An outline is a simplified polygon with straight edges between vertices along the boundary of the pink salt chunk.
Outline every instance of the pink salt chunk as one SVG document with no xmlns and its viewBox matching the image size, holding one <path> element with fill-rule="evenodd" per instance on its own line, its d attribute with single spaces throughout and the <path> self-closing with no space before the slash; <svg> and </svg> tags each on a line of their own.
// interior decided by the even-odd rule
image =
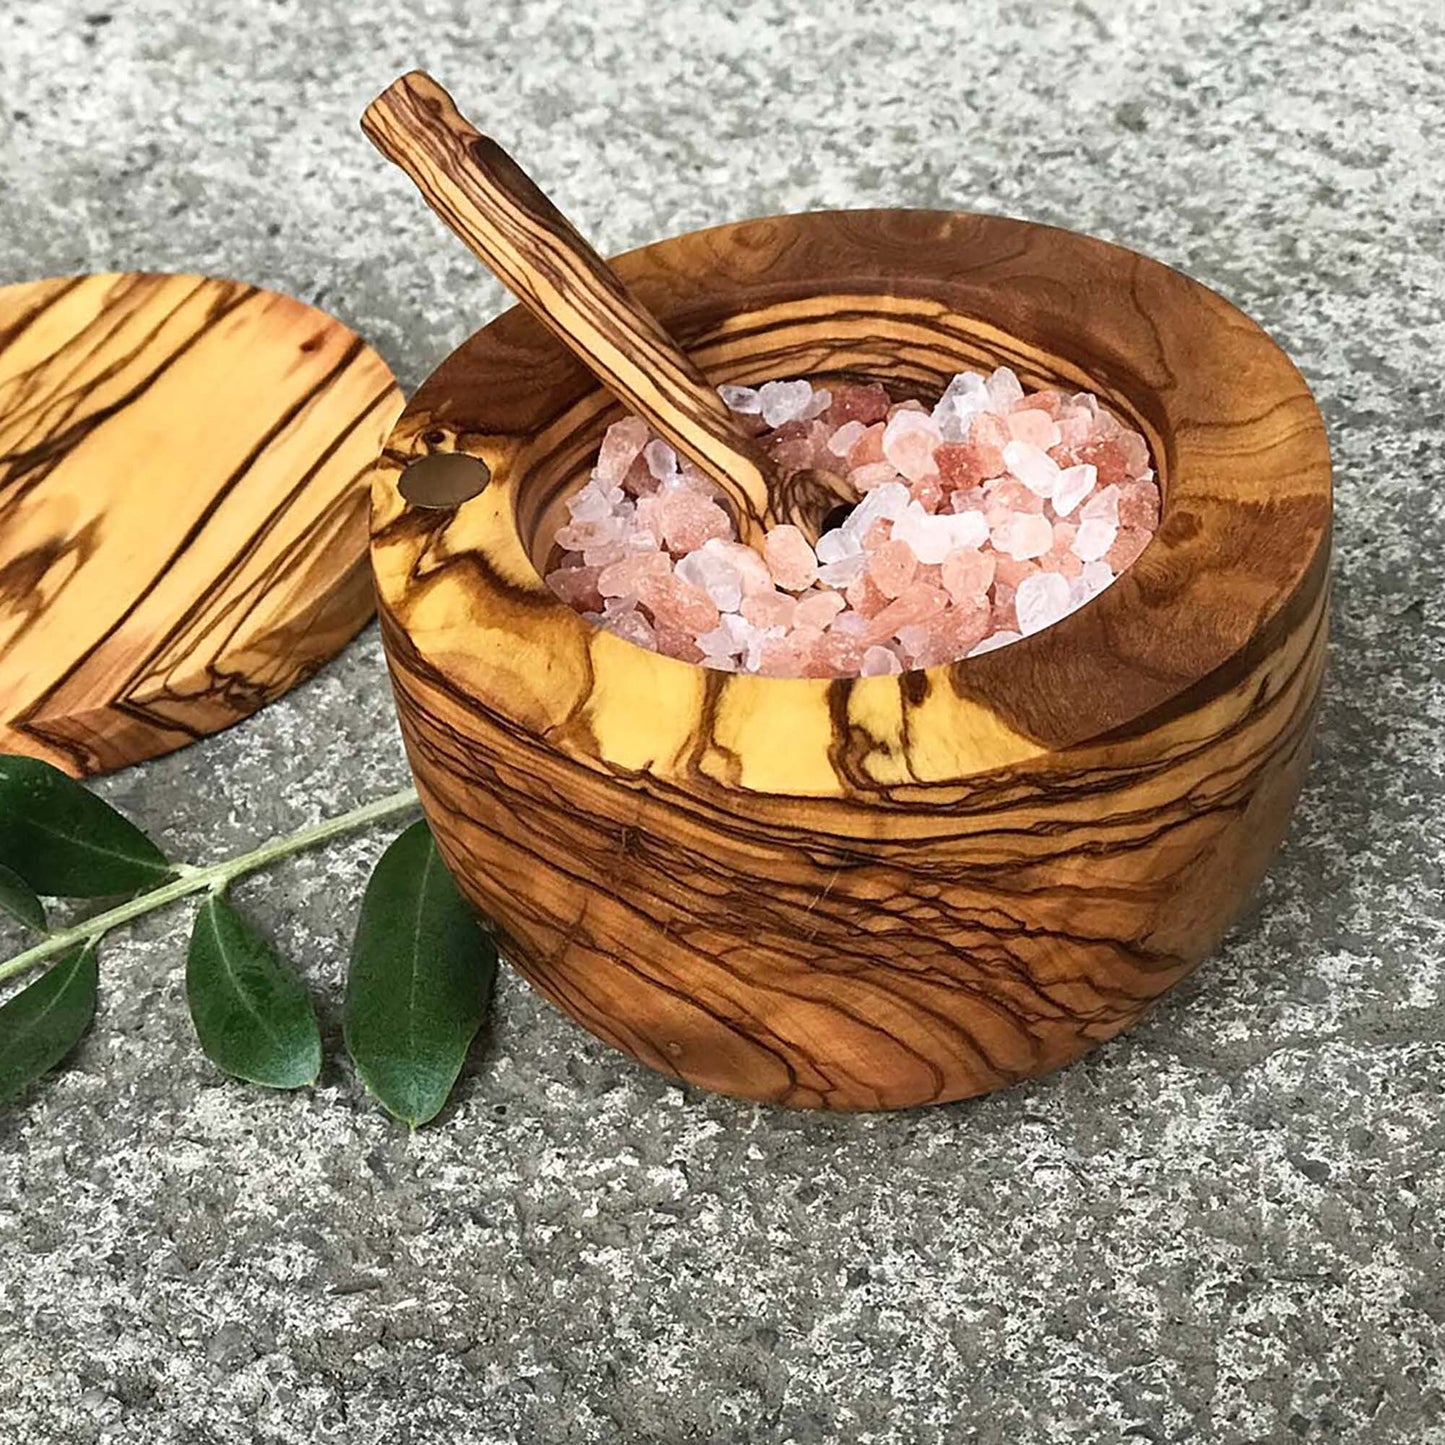
<svg viewBox="0 0 1445 1445">
<path fill-rule="evenodd" d="M 1102 559 L 1116 575 L 1134 563 L 1152 540 L 1152 532 L 1142 528 L 1125 526 L 1120 528 L 1114 541 Z"/>
<path fill-rule="evenodd" d="M 1021 410 L 1015 410 L 1007 416 L 1006 422 L 1011 438 L 1016 441 L 1024 442 L 1045 451 L 1057 446 L 1060 440 L 1059 428 L 1046 411 L 1031 407 Z"/>
<path fill-rule="evenodd" d="M 845 595 L 848 605 L 856 615 L 871 619 L 888 606 L 891 600 L 881 592 L 872 577 L 865 571 L 846 588 Z"/>
<path fill-rule="evenodd" d="M 711 499 L 688 487 L 679 487 L 659 493 L 658 519 L 662 532 L 662 539 L 671 551 L 679 554 L 697 550 L 710 539 L 730 539 L 733 529 L 727 514 Z"/>
<path fill-rule="evenodd" d="M 961 658 L 990 631 L 992 611 L 986 602 L 977 601 L 962 607 L 951 607 L 925 622 L 900 628 L 899 640 L 911 655 L 915 666 L 922 668 L 937 666 Z"/>
<path fill-rule="evenodd" d="M 857 467 L 849 472 L 848 481 L 858 493 L 865 493 L 880 485 L 897 479 L 898 473 L 889 460 Z"/>
<path fill-rule="evenodd" d="M 741 606 L 741 616 L 754 626 L 765 629 L 775 627 L 789 628 L 793 625 L 798 605 L 794 598 L 780 592 L 771 590 L 744 597 Z"/>
<path fill-rule="evenodd" d="M 1160 494 L 1157 485 L 1151 481 L 1136 480 L 1123 482 L 1119 487 L 1118 522 L 1121 528 L 1138 528 L 1150 531 L 1157 529 L 1160 518 Z"/>
<path fill-rule="evenodd" d="M 638 590 L 639 600 L 652 614 L 660 635 L 665 629 L 691 633 L 694 638 L 719 626 L 720 611 L 706 593 L 674 576 L 644 578 Z"/>
<path fill-rule="evenodd" d="M 984 450 L 970 443 L 945 443 L 934 451 L 934 462 L 943 485 L 950 489 L 972 488 L 997 473 L 990 471 L 984 460 Z"/>
<path fill-rule="evenodd" d="M 615 614 L 608 618 L 604 624 L 609 631 L 635 644 L 651 650 L 657 650 L 657 632 L 638 609 L 632 609 Z"/>
<path fill-rule="evenodd" d="M 613 424 L 607 429 L 602 442 L 596 467 L 597 480 L 609 489 L 623 484 L 628 472 L 649 441 L 650 433 L 647 424 L 638 417 L 629 416 Z"/>
<path fill-rule="evenodd" d="M 965 548 L 949 552 L 941 566 L 942 584 L 956 604 L 963 605 L 985 597 L 994 579 L 998 560 L 995 553 L 972 548 Z"/>
<path fill-rule="evenodd" d="M 944 609 L 949 603 L 948 594 L 941 589 L 915 582 L 873 618 L 867 636 L 870 641 L 883 641 L 895 634 L 899 628 L 926 621 Z"/>
<path fill-rule="evenodd" d="M 991 527 L 1015 514 L 1042 514 L 1045 500 L 1022 482 L 1012 477 L 1007 477 L 993 482 L 985 491 L 984 517 Z"/>
<path fill-rule="evenodd" d="M 597 580 L 597 588 L 603 597 L 619 597 L 638 592 L 645 578 L 668 576 L 672 569 L 670 559 L 662 552 L 639 552 L 630 554 L 602 569 Z"/>
<path fill-rule="evenodd" d="M 1014 590 L 1024 578 L 1036 574 L 1040 569 L 1036 562 L 1016 559 L 1001 555 L 997 560 L 995 572 L 995 593 L 1002 586 Z"/>
<path fill-rule="evenodd" d="M 1051 389 L 1044 389 L 1026 395 L 1014 402 L 1010 409 L 1011 413 L 1016 414 L 1031 410 L 1039 410 L 1052 419 L 1057 419 L 1061 414 L 1066 403 L 1061 393 Z"/>
<path fill-rule="evenodd" d="M 1047 518 L 1038 514 L 1015 513 L 991 528 L 990 539 L 997 550 L 1015 559 L 1029 559 L 1041 556 L 1049 550 L 1053 541 L 1053 529 Z"/>
<path fill-rule="evenodd" d="M 846 384 L 831 387 L 832 399 L 823 419 L 831 428 L 855 421 L 868 425 L 884 421 L 888 414 L 890 402 L 887 392 L 881 384 L 858 385 Z"/>
<path fill-rule="evenodd" d="M 771 575 L 776 585 L 788 591 L 802 591 L 813 583 L 817 575 L 817 558 L 802 532 L 790 523 L 773 527 L 767 534 L 764 543 L 764 556 Z"/>
<path fill-rule="evenodd" d="M 845 598 L 835 591 L 808 592 L 796 603 L 795 626 L 826 629 L 846 606 Z"/>
<path fill-rule="evenodd" d="M 704 654 L 697 644 L 695 636 L 688 631 L 660 625 L 656 631 L 656 651 L 688 663 L 702 663 Z"/>
<path fill-rule="evenodd" d="M 913 579 L 918 567 L 917 557 L 905 541 L 889 541 L 876 548 L 869 559 L 866 570 L 883 596 L 891 600 L 898 598 Z"/>
<path fill-rule="evenodd" d="M 847 465 L 850 470 L 883 462 L 884 456 L 882 441 L 885 429 L 884 424 L 880 422 L 865 429 L 852 446 L 847 454 Z"/>
<path fill-rule="evenodd" d="M 1004 449 L 1011 439 L 1006 423 L 1002 418 L 989 412 L 984 412 L 975 417 L 968 435 L 968 440 L 977 453 L 979 466 L 985 478 L 1000 476 L 1005 470 Z"/>
<path fill-rule="evenodd" d="M 556 595 L 570 606 L 581 611 L 598 611 L 603 605 L 603 596 L 598 587 L 598 580 L 603 568 L 581 566 L 560 568 L 548 574 L 546 580 L 549 586 Z"/>
<path fill-rule="evenodd" d="M 895 410 L 888 423 L 883 436 L 884 457 L 910 482 L 916 482 L 936 470 L 932 455 L 941 442 L 941 431 L 928 412 L 901 407 Z"/>
</svg>

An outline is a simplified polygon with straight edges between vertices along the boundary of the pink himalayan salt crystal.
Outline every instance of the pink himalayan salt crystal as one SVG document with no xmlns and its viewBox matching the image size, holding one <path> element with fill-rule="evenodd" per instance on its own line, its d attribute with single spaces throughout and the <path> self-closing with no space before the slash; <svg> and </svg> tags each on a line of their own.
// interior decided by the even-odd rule
<svg viewBox="0 0 1445 1445">
<path fill-rule="evenodd" d="M 947 607 L 950 600 L 948 594 L 941 589 L 915 582 L 873 618 L 865 637 L 872 642 L 886 641 L 902 627 L 926 621 Z"/>
<path fill-rule="evenodd" d="M 864 677 L 890 675 L 895 675 L 903 671 L 903 665 L 895 652 L 882 646 L 872 645 L 864 650 L 859 668 L 859 675 Z"/>
<path fill-rule="evenodd" d="M 640 611 L 634 608 L 608 616 L 603 624 L 607 630 L 635 644 L 651 650 L 657 650 L 657 632 Z"/>
<path fill-rule="evenodd" d="M 956 515 L 971 510 L 986 511 L 988 500 L 988 494 L 983 486 L 954 491 L 949 498 L 949 507 Z"/>
<path fill-rule="evenodd" d="M 867 646 L 859 639 L 844 633 L 830 632 L 823 634 L 821 641 L 814 646 L 814 657 L 819 670 L 813 676 L 844 676 L 858 673 Z"/>
<path fill-rule="evenodd" d="M 559 568 L 548 574 L 546 580 L 552 591 L 562 600 L 575 609 L 583 611 L 597 611 L 603 606 L 603 598 L 598 586 L 598 579 L 603 569 L 596 567 L 579 566 Z"/>
<path fill-rule="evenodd" d="M 658 552 L 639 552 L 630 554 L 602 569 L 597 578 L 597 589 L 603 597 L 621 597 L 637 593 L 645 578 L 667 576 L 673 571 L 671 561 L 666 554 Z"/>
<path fill-rule="evenodd" d="M 772 676 L 814 676 L 820 661 L 817 650 L 823 636 L 822 631 L 804 628 L 795 630 L 785 636 L 767 639 L 762 646 L 759 670 L 762 674 Z"/>
<path fill-rule="evenodd" d="M 928 412 L 901 407 L 894 411 L 885 429 L 882 444 L 885 458 L 910 482 L 916 482 L 934 471 L 933 454 L 942 441 L 940 428 Z"/>
<path fill-rule="evenodd" d="M 817 557 L 801 531 L 791 524 L 782 524 L 771 529 L 765 537 L 764 552 L 766 562 L 774 582 L 785 591 L 801 591 L 812 585 L 817 576 Z"/>
<path fill-rule="evenodd" d="M 1087 443 L 1092 433 L 1092 414 L 1082 409 L 1071 408 L 1063 413 L 1056 422 L 1060 438 L 1055 445 L 1059 448 L 1069 451 L 1073 451 Z"/>
<path fill-rule="evenodd" d="M 1019 584 L 1015 599 L 1015 607 L 1020 631 L 1028 635 L 1050 625 L 1064 617 L 1071 609 L 1070 587 L 1067 580 L 1055 572 L 1042 571 L 1025 579 Z"/>
<path fill-rule="evenodd" d="M 745 544 L 729 540 L 713 539 L 704 544 L 704 551 L 716 554 L 729 560 L 739 573 L 742 595 L 749 596 L 758 592 L 772 592 L 773 581 L 765 561 L 755 550 Z"/>
<path fill-rule="evenodd" d="M 974 548 L 962 548 L 949 553 L 941 565 L 941 583 L 956 604 L 962 605 L 985 598 L 994 579 L 997 563 L 995 554 Z"/>
<path fill-rule="evenodd" d="M 668 444 L 660 439 L 654 439 L 645 446 L 643 454 L 647 466 L 654 478 L 661 482 L 669 480 L 679 473 L 679 460 L 676 451 Z"/>
<path fill-rule="evenodd" d="M 1047 518 L 1039 514 L 1016 513 L 1009 516 L 991 529 L 990 540 L 997 550 L 1015 559 L 1028 559 L 1042 556 L 1050 550 L 1053 542 L 1053 529 Z"/>
<path fill-rule="evenodd" d="M 741 605 L 741 616 L 753 626 L 766 629 L 774 627 L 791 628 L 794 623 L 798 604 L 794 598 L 777 591 L 760 592 L 744 598 Z"/>
<path fill-rule="evenodd" d="M 790 422 L 779 428 L 766 443 L 765 449 L 778 468 L 791 471 L 823 467 L 836 463 L 828 447 L 830 432 L 824 423 L 815 420 Z"/>
<path fill-rule="evenodd" d="M 1018 619 L 1015 605 L 1016 587 L 1002 582 L 997 582 L 992 592 L 993 606 L 990 625 L 992 631 L 1018 631 Z"/>
<path fill-rule="evenodd" d="M 1116 575 L 1133 564 L 1152 540 L 1153 533 L 1146 528 L 1120 527 L 1115 540 L 1102 559 Z"/>
<path fill-rule="evenodd" d="M 1038 562 L 1016 559 L 1006 556 L 998 556 L 995 569 L 995 583 L 999 586 L 1004 586 L 1014 590 L 1024 578 L 1035 574 L 1040 570 Z"/>
<path fill-rule="evenodd" d="M 637 592 L 640 603 L 651 613 L 660 635 L 664 629 L 674 629 L 681 632 L 689 632 L 695 637 L 719 626 L 720 611 L 705 592 L 674 576 L 644 578 Z"/>
<path fill-rule="evenodd" d="M 936 475 L 928 475 L 910 485 L 910 497 L 920 503 L 929 513 L 935 513 L 942 509 L 945 494 L 942 486 Z"/>
<path fill-rule="evenodd" d="M 648 442 L 651 434 L 646 422 L 634 415 L 612 424 L 605 433 L 596 465 L 596 480 L 605 487 L 610 488 L 621 485 Z"/>
<path fill-rule="evenodd" d="M 1020 513 L 1042 514 L 1045 504 L 1043 498 L 1013 477 L 1005 477 L 989 484 L 985 491 L 984 518 L 991 526 L 1003 521 L 1013 514 Z"/>
<path fill-rule="evenodd" d="M 991 610 L 986 603 L 976 602 L 963 607 L 952 607 L 922 623 L 902 626 L 898 632 L 898 639 L 910 656 L 915 667 L 926 668 L 953 661 L 964 655 L 991 630 Z"/>
<path fill-rule="evenodd" d="M 1007 426 L 1002 418 L 990 412 L 983 412 L 974 419 L 968 435 L 968 441 L 977 453 L 978 463 L 986 478 L 1001 475 L 1005 470 L 1004 449 L 1011 439 Z"/>
<path fill-rule="evenodd" d="M 933 457 L 942 485 L 948 489 L 972 488 L 996 473 L 988 466 L 994 455 L 970 443 L 945 443 L 935 450 Z M 1002 454 L 1000 450 L 997 458 L 1001 464 Z"/>
<path fill-rule="evenodd" d="M 712 539 L 729 539 L 734 529 L 728 515 L 710 498 L 686 485 L 662 490 L 658 495 L 657 521 L 661 531 L 661 538 L 671 552 L 679 554 L 696 550 Z"/>
<path fill-rule="evenodd" d="M 795 625 L 802 627 L 814 627 L 826 630 L 847 604 L 844 597 L 833 591 L 821 591 L 807 593 L 796 602 Z"/>
<path fill-rule="evenodd" d="M 689 631 L 667 626 L 659 626 L 656 631 L 656 650 L 665 655 L 690 663 L 701 663 L 704 659 L 704 654 L 697 644 L 695 636 Z"/>
<path fill-rule="evenodd" d="M 822 419 L 831 426 L 837 427 L 855 421 L 868 425 L 886 420 L 891 403 L 885 388 L 880 383 L 865 385 L 843 385 L 833 388 L 831 402 Z"/>
<path fill-rule="evenodd" d="M 1046 452 L 1060 443 L 1060 433 L 1058 427 L 1047 411 L 1030 406 L 1028 409 L 1015 410 L 1006 417 L 1006 425 L 1013 440 L 1027 443 Z"/>
<path fill-rule="evenodd" d="M 1158 487 L 1153 481 L 1135 480 L 1119 484 L 1117 520 L 1120 527 L 1141 529 L 1152 532 L 1157 529 L 1160 521 L 1161 501 Z"/>
<path fill-rule="evenodd" d="M 848 606 L 858 615 L 870 619 L 874 617 L 886 607 L 891 600 L 880 591 L 876 583 L 865 570 L 860 576 L 847 586 L 845 595 Z"/>
<path fill-rule="evenodd" d="M 891 600 L 898 597 L 913 579 L 918 567 L 918 559 L 905 541 L 887 541 L 873 551 L 865 570 L 883 596 Z"/>
<path fill-rule="evenodd" d="M 1032 410 L 1039 410 L 1051 419 L 1058 419 L 1067 403 L 1061 393 L 1051 389 L 1043 389 L 1026 395 L 1013 403 L 1009 410 L 1011 414 Z"/>
<path fill-rule="evenodd" d="M 857 467 L 849 472 L 848 479 L 856 490 L 863 493 L 885 483 L 898 480 L 898 472 L 889 460 Z"/>
<path fill-rule="evenodd" d="M 885 461 L 882 442 L 886 427 L 882 422 L 868 427 L 860 434 L 848 452 L 846 459 L 849 470 L 855 470 L 861 467 L 880 463 Z"/>
</svg>

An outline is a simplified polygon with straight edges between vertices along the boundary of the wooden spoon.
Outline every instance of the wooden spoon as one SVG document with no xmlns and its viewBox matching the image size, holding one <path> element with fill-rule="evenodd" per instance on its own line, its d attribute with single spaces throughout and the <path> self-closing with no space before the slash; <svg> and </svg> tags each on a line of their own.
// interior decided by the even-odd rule
<svg viewBox="0 0 1445 1445">
<path fill-rule="evenodd" d="M 366 108 L 361 128 L 383 154 L 411 177 L 435 212 L 602 383 L 720 487 L 733 508 L 741 539 L 758 546 L 773 515 L 769 497 L 770 467 L 753 441 L 739 429 L 713 385 L 556 207 L 500 146 L 480 133 L 460 114 L 448 93 L 425 72 L 413 71 L 399 78 Z"/>
</svg>

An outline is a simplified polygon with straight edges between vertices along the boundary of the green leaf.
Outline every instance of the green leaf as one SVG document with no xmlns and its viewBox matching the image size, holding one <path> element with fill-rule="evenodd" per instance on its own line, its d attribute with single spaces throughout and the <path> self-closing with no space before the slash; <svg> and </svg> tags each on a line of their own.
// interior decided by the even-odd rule
<svg viewBox="0 0 1445 1445">
<path fill-rule="evenodd" d="M 246 1081 L 280 1089 L 294 1089 L 315 1083 L 321 1064 L 320 1036 L 311 1000 L 299 979 L 265 939 L 252 930 L 225 898 L 213 893 L 198 911 L 188 951 L 186 981 L 189 1009 L 201 1046 L 208 1058 L 225 1072 Z"/>
<path fill-rule="evenodd" d="M 0 754 L 0 863 L 21 876 L 37 893 L 62 897 L 94 897 L 148 889 L 162 882 L 172 871 L 163 854 L 140 830 L 93 793 L 59 770 L 37 759 Z"/>
<path fill-rule="evenodd" d="M 414 1127 L 432 1119 L 445 1104 L 485 1013 L 496 968 L 497 952 L 443 866 L 425 821 L 412 825 L 386 850 L 367 885 L 352 951 L 345 1005 L 344 1030 L 347 1048 L 365 1085 L 390 1113 Z"/>
<path fill-rule="evenodd" d="M 24 879 L 7 867 L 0 865 L 0 909 L 31 929 L 44 932 L 47 926 L 46 914 L 42 903 Z"/>
<path fill-rule="evenodd" d="M 98 990 L 98 942 L 92 941 L 66 952 L 46 972 L 0 1006 L 0 1100 L 9 1098 L 61 1061 L 86 1031 L 95 1013 Z"/>
</svg>

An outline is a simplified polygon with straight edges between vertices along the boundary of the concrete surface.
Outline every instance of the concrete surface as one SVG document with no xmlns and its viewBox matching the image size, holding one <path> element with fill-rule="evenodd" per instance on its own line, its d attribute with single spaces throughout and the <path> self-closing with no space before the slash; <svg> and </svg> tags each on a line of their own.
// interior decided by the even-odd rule
<svg viewBox="0 0 1445 1445">
<path fill-rule="evenodd" d="M 378 344 L 412 386 L 500 297 L 355 131 L 362 104 L 398 70 L 423 62 L 530 164 L 604 250 L 755 212 L 888 202 L 996 209 L 1082 228 L 1145 250 L 1218 287 L 1276 332 L 1317 389 L 1337 448 L 1339 517 L 1334 665 L 1306 802 L 1252 919 L 1142 1027 L 1063 1076 L 967 1105 L 893 1117 L 805 1118 L 695 1095 L 605 1052 L 510 979 L 452 1110 L 414 1138 L 380 1116 L 336 1053 L 345 950 L 376 834 L 283 866 L 241 895 L 319 991 L 332 1058 L 315 1094 L 278 1099 L 221 1081 L 197 1053 L 183 1011 L 184 911 L 146 924 L 107 946 L 102 1016 L 72 1065 L 0 1121 L 0 1439 L 31 1442 L 788 1441 L 792 1442 L 1445 1441 L 1442 919 L 1442 426 L 1445 21 L 1437 4 L 1135 0 L 1061 5 L 773 0 L 443 3 L 346 0 L 62 4 L 0 2 L 0 280 L 112 267 L 210 269 L 281 287 L 330 307 Z M 373 633 L 309 685 L 230 734 L 109 781 L 104 790 L 181 856 L 209 860 L 401 784 L 405 775 Z"/>
</svg>

